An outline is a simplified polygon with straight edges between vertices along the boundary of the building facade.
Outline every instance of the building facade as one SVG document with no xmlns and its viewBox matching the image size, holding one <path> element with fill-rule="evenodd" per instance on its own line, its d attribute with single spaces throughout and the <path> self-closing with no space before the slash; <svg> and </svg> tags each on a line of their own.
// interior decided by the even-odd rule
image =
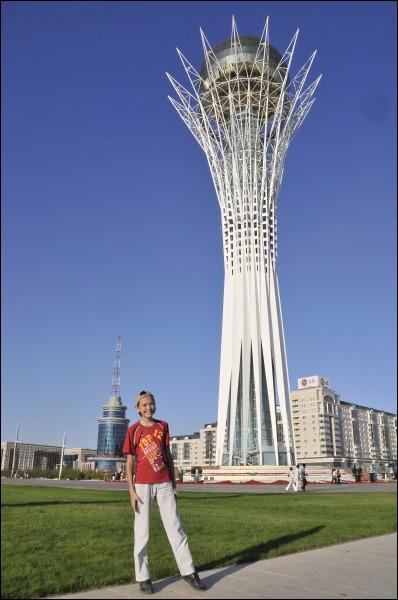
<svg viewBox="0 0 398 600">
<path fill-rule="evenodd" d="M 176 467 L 185 469 L 195 467 L 211 467 L 216 466 L 217 421 L 216 423 L 205 424 L 199 431 L 188 435 L 170 436 L 170 446 L 174 461 Z M 281 410 L 278 405 L 276 408 L 276 419 L 277 439 L 278 447 L 284 449 L 284 434 Z"/>
<path fill-rule="evenodd" d="M 126 460 L 122 452 L 124 440 L 128 429 L 129 421 L 126 417 L 126 413 L 127 407 L 122 404 L 120 392 L 120 368 L 121 336 L 119 335 L 117 341 L 113 377 L 112 382 L 111 393 L 107 402 L 103 407 L 103 415 L 98 421 L 98 430 L 97 449 L 95 457 L 90 457 L 89 461 L 93 463 L 93 468 L 104 471 L 116 471 L 124 468 L 124 464 Z"/>
<path fill-rule="evenodd" d="M 121 396 L 110 396 L 107 403 L 103 407 L 103 416 L 98 421 L 98 431 L 97 450 L 95 458 L 91 458 L 95 463 L 95 468 L 100 470 L 113 471 L 117 470 L 117 466 L 125 461 L 122 451 L 124 439 L 128 429 L 129 419 L 126 418 L 126 413 L 127 407 L 122 405 Z"/>
<path fill-rule="evenodd" d="M 217 423 L 205 424 L 199 431 L 189 435 L 174 436 L 170 438 L 170 446 L 175 466 L 179 468 L 186 469 L 194 467 L 199 467 L 214 466 L 216 457 L 216 445 Z"/>
<path fill-rule="evenodd" d="M 169 99 L 205 153 L 210 168 L 221 213 L 225 273 L 216 454 L 216 464 L 228 466 L 292 464 L 293 459 L 288 372 L 277 273 L 277 205 L 286 155 L 291 139 L 304 120 L 314 101 L 313 95 L 320 77 L 309 86 L 305 84 L 315 52 L 297 74 L 289 73 L 297 34 L 283 55 L 269 43 L 267 22 L 261 37 L 239 36 L 234 18 L 231 38 L 212 47 L 202 33 L 205 61 L 197 71 L 180 52 L 180 57 L 191 85 L 190 92 L 169 76 L 179 100 Z M 277 406 L 279 406 L 283 431 L 282 441 L 278 443 Z"/>
<path fill-rule="evenodd" d="M 43 445 L 17 442 L 16 447 L 14 470 L 19 469 L 19 470 L 28 471 L 34 469 L 50 470 L 58 468 L 61 460 L 62 446 Z M 81 470 L 87 468 L 87 458 L 91 455 L 95 454 L 95 450 L 91 449 L 75 448 L 64 449 L 63 466 Z M 1 470 L 11 470 L 13 466 L 14 448 L 16 442 L 1 442 Z"/>
<path fill-rule="evenodd" d="M 393 475 L 397 469 L 397 415 L 395 414 L 342 401 L 340 397 L 331 387 L 327 379 L 319 376 L 303 377 L 298 380 L 298 389 L 291 392 L 292 413 L 296 462 L 305 463 L 309 466 L 340 467 L 349 471 L 355 467 L 376 472 L 380 477 Z M 186 470 L 195 467 L 207 468 L 216 466 L 215 453 L 217 430 L 217 423 L 205 424 L 200 431 L 190 435 L 170 437 L 170 443 L 175 465 Z M 284 448 L 284 432 L 281 407 L 276 406 L 277 446 Z"/>
<path fill-rule="evenodd" d="M 367 466 L 373 465 L 384 472 L 387 466 L 396 470 L 397 458 L 397 418 L 395 414 L 341 401 L 340 406 L 342 439 L 345 459 L 350 466 Z"/>
<path fill-rule="evenodd" d="M 67 468 L 71 468 L 82 471 L 89 470 L 93 469 L 93 464 L 87 459 L 95 453 L 95 449 L 77 448 L 65 448 L 64 452 L 63 461 L 63 466 Z"/>
<path fill-rule="evenodd" d="M 298 389 L 291 392 L 291 397 L 294 440 L 297 461 L 312 464 L 351 468 L 360 467 L 368 470 L 371 468 L 380 473 L 391 473 L 396 471 L 397 455 L 397 416 L 391 413 L 342 401 L 339 395 L 331 388 L 327 379 L 319 376 L 302 377 L 298 381 Z"/>
</svg>

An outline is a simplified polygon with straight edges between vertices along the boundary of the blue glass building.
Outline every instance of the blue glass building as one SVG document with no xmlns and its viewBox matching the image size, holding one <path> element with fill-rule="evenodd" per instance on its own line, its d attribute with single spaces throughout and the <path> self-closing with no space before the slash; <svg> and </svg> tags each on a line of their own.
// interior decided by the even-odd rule
<svg viewBox="0 0 398 600">
<path fill-rule="evenodd" d="M 121 396 L 110 396 L 108 401 L 103 407 L 103 416 L 98 420 L 99 426 L 98 431 L 97 452 L 95 461 L 97 469 L 103 470 L 116 471 L 116 463 L 121 463 L 125 461 L 122 451 L 124 439 L 128 428 L 129 419 L 125 418 L 127 407 L 122 405 Z"/>
<path fill-rule="evenodd" d="M 123 444 L 128 427 L 129 421 L 126 417 L 126 413 L 127 407 L 122 404 L 120 393 L 120 366 L 121 336 L 119 336 L 117 342 L 115 363 L 111 394 L 107 402 L 103 407 L 103 415 L 98 421 L 99 425 L 98 432 L 97 450 L 96 455 L 91 460 L 95 461 L 95 468 L 100 470 L 109 471 L 116 471 L 119 466 L 126 461 L 122 452 Z"/>
</svg>

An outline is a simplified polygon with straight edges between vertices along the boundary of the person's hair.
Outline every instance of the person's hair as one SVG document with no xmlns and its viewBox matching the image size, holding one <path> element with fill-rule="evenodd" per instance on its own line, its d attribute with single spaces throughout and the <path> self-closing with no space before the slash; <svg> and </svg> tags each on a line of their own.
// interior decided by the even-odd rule
<svg viewBox="0 0 398 600">
<path fill-rule="evenodd" d="M 293 467 L 291 465 L 290 470 L 293 470 Z"/>
<path fill-rule="evenodd" d="M 305 469 L 306 466 L 307 465 L 303 463 L 302 465 Z"/>
<path fill-rule="evenodd" d="M 296 468 L 299 468 L 299 464 L 298 465 L 297 463 Z"/>
</svg>

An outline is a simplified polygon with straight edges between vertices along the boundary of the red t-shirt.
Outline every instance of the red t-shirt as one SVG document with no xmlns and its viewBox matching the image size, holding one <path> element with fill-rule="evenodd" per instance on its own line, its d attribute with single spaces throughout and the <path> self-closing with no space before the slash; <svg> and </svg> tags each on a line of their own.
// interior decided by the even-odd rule
<svg viewBox="0 0 398 600">
<path fill-rule="evenodd" d="M 133 455 L 136 461 L 134 482 L 139 483 L 154 484 L 167 482 L 171 480 L 170 474 L 165 459 L 165 449 L 169 444 L 169 430 L 168 425 L 165 421 L 154 420 L 154 424 L 149 427 L 144 426 L 139 422 L 132 425 L 127 431 L 123 447 L 123 453 Z"/>
</svg>

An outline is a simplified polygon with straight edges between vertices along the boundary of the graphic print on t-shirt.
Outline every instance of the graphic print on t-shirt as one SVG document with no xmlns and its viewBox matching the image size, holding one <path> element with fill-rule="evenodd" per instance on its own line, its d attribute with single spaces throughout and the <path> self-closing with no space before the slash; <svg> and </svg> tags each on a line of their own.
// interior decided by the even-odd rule
<svg viewBox="0 0 398 600">
<path fill-rule="evenodd" d="M 165 465 L 159 442 L 162 438 L 162 431 L 155 429 L 153 434 L 147 434 L 140 440 L 139 445 L 144 455 L 147 459 L 153 470 L 153 471 L 157 472 L 163 469 Z"/>
</svg>

